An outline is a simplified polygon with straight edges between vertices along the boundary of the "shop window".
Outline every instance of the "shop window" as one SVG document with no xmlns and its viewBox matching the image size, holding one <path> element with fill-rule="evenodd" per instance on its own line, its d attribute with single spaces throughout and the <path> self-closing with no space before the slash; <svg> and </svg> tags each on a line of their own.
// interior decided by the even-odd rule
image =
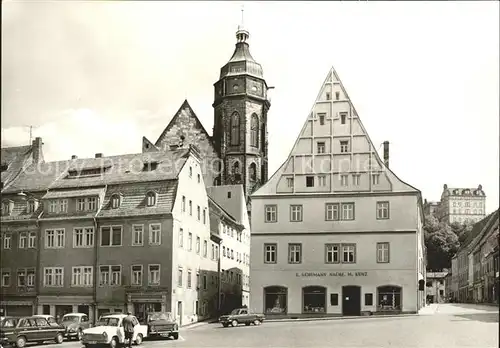
<svg viewBox="0 0 500 348">
<path fill-rule="evenodd" d="M 326 288 L 318 286 L 309 286 L 303 288 L 303 313 L 326 313 Z"/>
<path fill-rule="evenodd" d="M 373 294 L 371 293 L 366 293 L 365 296 L 365 306 L 372 306 L 373 304 Z"/>
<path fill-rule="evenodd" d="M 338 306 L 338 294 L 336 293 L 332 293 L 330 296 L 330 305 L 334 306 Z"/>
<path fill-rule="evenodd" d="M 283 314 L 287 312 L 287 288 L 279 286 L 272 286 L 264 288 L 265 306 L 265 314 Z"/>
<path fill-rule="evenodd" d="M 380 311 L 389 310 L 387 311 L 397 310 L 401 310 L 401 287 L 395 286 L 382 286 L 377 288 L 377 299 L 378 297 L 377 309 Z"/>
</svg>

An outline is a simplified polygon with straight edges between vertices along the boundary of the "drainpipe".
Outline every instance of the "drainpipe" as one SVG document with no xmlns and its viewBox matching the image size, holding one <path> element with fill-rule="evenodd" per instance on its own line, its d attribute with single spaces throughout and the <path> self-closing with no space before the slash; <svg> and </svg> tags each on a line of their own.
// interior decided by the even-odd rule
<svg viewBox="0 0 500 348">
<path fill-rule="evenodd" d="M 93 307 L 93 321 L 92 325 L 96 323 L 97 309 L 97 293 L 98 271 L 98 237 L 97 239 L 98 231 L 98 225 L 97 221 L 96 216 L 93 217 L 95 233 L 94 236 L 94 274 L 93 279 L 93 301 L 94 303 L 92 307 Z"/>
<path fill-rule="evenodd" d="M 41 245 L 41 232 L 40 228 L 39 221 L 40 216 L 38 216 L 35 221 L 36 226 L 39 233 L 37 233 L 38 237 L 37 242 L 36 263 L 35 284 L 35 294 L 36 292 L 34 304 L 35 306 L 35 313 L 33 314 L 41 314 L 43 313 L 38 313 L 39 297 L 40 285 L 40 281 L 42 281 L 42 274 L 40 261 Z"/>
</svg>

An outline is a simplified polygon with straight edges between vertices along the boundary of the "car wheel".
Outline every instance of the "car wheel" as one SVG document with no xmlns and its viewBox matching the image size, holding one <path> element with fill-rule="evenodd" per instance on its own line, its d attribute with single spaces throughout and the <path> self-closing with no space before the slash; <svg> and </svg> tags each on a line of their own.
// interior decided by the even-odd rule
<svg viewBox="0 0 500 348">
<path fill-rule="evenodd" d="M 21 336 L 17 338 L 16 342 L 16 346 L 19 348 L 24 348 L 26 344 L 26 340 L 24 336 Z"/>
<path fill-rule="evenodd" d="M 109 344 L 110 348 L 116 348 L 118 346 L 118 342 L 116 337 L 113 337 L 110 342 Z"/>
<path fill-rule="evenodd" d="M 234 327 L 238 326 L 238 321 L 237 320 L 233 320 L 231 323 L 232 326 Z"/>
<path fill-rule="evenodd" d="M 77 335 L 77 340 L 80 341 L 81 341 L 83 337 L 83 333 L 81 329 L 79 329 Z"/>
<path fill-rule="evenodd" d="M 143 337 L 142 334 L 138 334 L 135 341 L 135 345 L 141 345 L 143 341 Z"/>
<path fill-rule="evenodd" d="M 172 336 L 174 340 L 178 340 L 179 336 L 179 334 L 177 333 L 173 333 Z"/>
<path fill-rule="evenodd" d="M 255 323 L 253 324 L 257 326 L 261 324 L 261 322 L 257 319 L 256 320 L 255 319 L 253 323 Z"/>
<path fill-rule="evenodd" d="M 60 333 L 58 333 L 55 338 L 55 342 L 58 344 L 62 344 L 64 339 L 63 335 Z"/>
</svg>

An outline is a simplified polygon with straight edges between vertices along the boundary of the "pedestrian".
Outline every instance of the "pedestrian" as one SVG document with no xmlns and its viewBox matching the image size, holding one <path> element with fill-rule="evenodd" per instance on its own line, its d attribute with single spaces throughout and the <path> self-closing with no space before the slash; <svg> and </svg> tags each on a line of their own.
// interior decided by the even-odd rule
<svg viewBox="0 0 500 348">
<path fill-rule="evenodd" d="M 127 316 L 123 318 L 122 324 L 123 324 L 124 333 L 125 337 L 124 345 L 127 345 L 127 340 L 128 342 L 128 347 L 131 348 L 133 335 L 134 333 L 134 328 L 138 323 L 136 318 L 132 316 L 132 312 L 127 312 Z"/>
</svg>

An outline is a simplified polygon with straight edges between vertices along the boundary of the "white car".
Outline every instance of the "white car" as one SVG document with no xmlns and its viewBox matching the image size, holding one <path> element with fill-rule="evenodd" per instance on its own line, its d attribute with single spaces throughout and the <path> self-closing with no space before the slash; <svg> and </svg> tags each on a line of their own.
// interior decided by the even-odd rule
<svg viewBox="0 0 500 348">
<path fill-rule="evenodd" d="M 119 345 L 125 344 L 125 336 L 122 321 L 128 315 L 124 314 L 112 314 L 101 317 L 94 327 L 83 330 L 82 344 L 87 348 L 99 345 L 108 345 L 112 348 L 115 348 Z M 139 325 L 135 325 L 132 340 L 136 345 L 140 345 L 142 343 L 143 339 L 147 337 L 147 325 Z"/>
</svg>

